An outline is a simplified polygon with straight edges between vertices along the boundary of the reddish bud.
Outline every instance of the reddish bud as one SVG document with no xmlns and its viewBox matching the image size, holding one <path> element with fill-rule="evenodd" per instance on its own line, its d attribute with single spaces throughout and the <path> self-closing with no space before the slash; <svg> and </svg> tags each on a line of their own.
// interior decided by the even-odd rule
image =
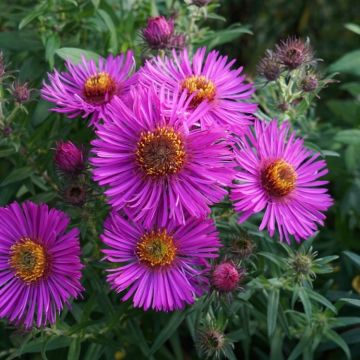
<svg viewBox="0 0 360 360">
<path fill-rule="evenodd" d="M 301 87 L 304 92 L 311 92 L 315 90 L 318 86 L 318 80 L 316 76 L 312 74 L 305 76 L 301 82 Z"/>
<path fill-rule="evenodd" d="M 55 153 L 55 162 L 58 168 L 62 171 L 68 173 L 76 173 L 81 171 L 84 167 L 84 155 L 83 150 L 79 148 L 74 144 L 70 141 L 60 141 L 57 145 Z"/>
<path fill-rule="evenodd" d="M 28 87 L 28 83 L 24 82 L 26 83 L 20 84 L 22 83 L 13 83 L 10 88 L 11 93 L 14 98 L 16 102 L 20 104 L 28 102 L 30 99 L 30 94 L 31 90 Z"/>
<path fill-rule="evenodd" d="M 174 33 L 174 19 L 167 19 L 161 15 L 157 17 L 150 17 L 148 20 L 147 25 L 142 31 L 142 36 L 143 38 L 151 49 L 163 49 L 167 48 L 172 37 Z"/>
<path fill-rule="evenodd" d="M 259 75 L 264 77 L 269 81 L 273 81 L 278 79 L 280 75 L 281 71 L 281 65 L 279 62 L 279 60 L 276 55 L 270 51 L 267 51 L 266 54 L 257 67 L 257 70 Z"/>
<path fill-rule="evenodd" d="M 280 44 L 276 46 L 276 56 L 279 58 L 280 62 L 290 70 L 293 70 L 304 64 L 312 62 L 314 60 L 313 56 L 313 52 L 311 47 L 309 41 L 304 41 L 298 38 L 289 38 L 280 42 Z"/>
<path fill-rule="evenodd" d="M 229 292 L 233 291 L 238 288 L 239 284 L 243 277 L 244 273 L 241 269 L 239 269 L 231 262 L 223 262 L 223 263 L 216 265 L 214 270 L 212 274 L 212 284 L 217 291 L 224 292 Z"/>
</svg>

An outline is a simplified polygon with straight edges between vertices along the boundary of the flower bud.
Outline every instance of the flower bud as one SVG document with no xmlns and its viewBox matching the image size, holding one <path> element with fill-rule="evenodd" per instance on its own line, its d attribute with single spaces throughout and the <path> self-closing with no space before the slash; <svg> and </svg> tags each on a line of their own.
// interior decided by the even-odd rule
<svg viewBox="0 0 360 360">
<path fill-rule="evenodd" d="M 177 35 L 173 35 L 169 42 L 169 48 L 173 49 L 182 50 L 186 45 L 186 38 L 185 34 L 175 34 Z"/>
<path fill-rule="evenodd" d="M 238 269 L 233 263 L 228 261 L 229 262 L 224 262 L 215 266 L 211 278 L 213 287 L 220 292 L 225 293 L 231 292 L 237 289 L 240 283 L 243 278 L 245 273 L 243 269 Z"/>
<path fill-rule="evenodd" d="M 318 80 L 316 76 L 317 75 L 311 74 L 304 77 L 301 82 L 301 87 L 304 92 L 311 92 L 315 90 L 318 86 Z"/>
<path fill-rule="evenodd" d="M 278 79 L 280 75 L 281 71 L 281 64 L 279 63 L 279 59 L 275 56 L 273 52 L 269 51 L 268 50 L 263 59 L 262 59 L 257 67 L 257 71 L 259 75 L 264 77 L 265 78 L 269 81 L 274 81 Z"/>
<path fill-rule="evenodd" d="M 64 189 L 62 193 L 63 200 L 68 203 L 75 206 L 82 206 L 86 201 L 86 191 L 85 186 L 77 183 L 73 183 L 75 184 L 71 184 Z"/>
<path fill-rule="evenodd" d="M 198 7 L 202 7 L 207 5 L 213 0 L 192 0 L 192 4 L 198 6 Z"/>
<path fill-rule="evenodd" d="M 66 173 L 73 174 L 79 172 L 84 169 L 84 154 L 82 149 L 78 148 L 75 144 L 70 141 L 60 141 L 57 145 L 55 153 L 55 162 L 58 168 L 62 171 Z"/>
<path fill-rule="evenodd" d="M 236 256 L 238 256 L 243 259 L 247 258 L 254 253 L 255 245 L 254 243 L 250 238 L 248 234 L 244 231 L 241 234 L 237 235 L 232 239 L 230 249 L 232 254 Z"/>
<path fill-rule="evenodd" d="M 13 83 L 10 88 L 10 91 L 16 102 L 20 104 L 28 102 L 30 99 L 30 90 L 28 87 L 28 83 L 24 82 L 26 83 Z"/>
<path fill-rule="evenodd" d="M 167 19 L 161 15 L 157 17 L 150 17 L 148 20 L 147 25 L 142 31 L 142 36 L 145 41 L 150 48 L 155 50 L 167 48 L 172 37 L 174 33 L 174 19 Z"/>
<path fill-rule="evenodd" d="M 314 60 L 313 56 L 313 52 L 311 47 L 309 41 L 304 42 L 302 39 L 289 37 L 288 39 L 281 41 L 279 45 L 276 46 L 276 55 L 281 63 L 290 70 L 294 70 L 304 64 L 312 62 Z"/>
</svg>

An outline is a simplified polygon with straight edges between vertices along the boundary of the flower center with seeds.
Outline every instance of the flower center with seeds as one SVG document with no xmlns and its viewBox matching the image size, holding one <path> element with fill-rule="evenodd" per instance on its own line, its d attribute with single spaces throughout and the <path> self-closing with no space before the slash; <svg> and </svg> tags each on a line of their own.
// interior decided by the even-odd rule
<svg viewBox="0 0 360 360">
<path fill-rule="evenodd" d="M 15 270 L 16 276 L 25 282 L 29 284 L 35 282 L 40 279 L 44 277 L 48 266 L 48 261 L 46 252 L 43 246 L 37 243 L 28 237 L 24 237 L 18 242 L 13 245 L 10 249 L 10 264 L 11 268 Z"/>
<path fill-rule="evenodd" d="M 142 262 L 152 267 L 155 267 L 167 265 L 171 265 L 175 258 L 177 250 L 175 246 L 173 237 L 167 234 L 166 228 L 162 230 L 152 231 L 143 235 L 140 239 L 138 243 L 136 248 L 136 252 L 141 262 Z"/>
<path fill-rule="evenodd" d="M 292 165 L 288 164 L 286 161 L 279 159 L 281 160 L 276 160 L 267 165 L 261 172 L 261 179 L 262 185 L 265 189 L 269 195 L 276 197 L 282 197 L 287 195 L 292 192 L 295 188 L 296 182 L 296 173 Z"/>
<path fill-rule="evenodd" d="M 182 168 L 184 164 L 186 155 L 183 141 L 180 134 L 171 128 L 161 127 L 152 132 L 145 132 L 141 134 L 140 139 L 137 144 L 136 156 L 137 161 L 144 173 L 150 176 L 164 176 L 178 173 Z"/>
<path fill-rule="evenodd" d="M 114 94 L 116 90 L 116 83 L 113 79 L 107 72 L 101 72 L 97 74 L 89 77 L 85 82 L 83 92 L 86 99 L 89 103 L 100 104 L 106 102 L 110 100 Z"/>
<path fill-rule="evenodd" d="M 210 102 L 215 99 L 216 92 L 216 88 L 215 83 L 203 76 L 199 76 L 193 75 L 184 79 L 181 85 L 181 89 L 184 90 L 186 89 L 190 95 L 195 94 L 190 103 L 191 106 L 194 107 L 198 106 L 202 101 L 206 100 Z"/>
</svg>

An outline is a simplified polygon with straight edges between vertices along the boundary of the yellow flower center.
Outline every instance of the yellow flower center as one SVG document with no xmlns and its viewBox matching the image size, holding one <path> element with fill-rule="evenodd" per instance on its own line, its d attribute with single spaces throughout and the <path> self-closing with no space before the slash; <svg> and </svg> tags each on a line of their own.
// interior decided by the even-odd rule
<svg viewBox="0 0 360 360">
<path fill-rule="evenodd" d="M 202 101 L 206 100 L 210 102 L 215 99 L 216 92 L 216 88 L 215 84 L 204 76 L 199 76 L 193 75 L 186 78 L 182 81 L 181 88 L 182 90 L 186 89 L 190 95 L 195 94 L 190 103 L 191 106 L 194 107 L 198 106 Z"/>
<path fill-rule="evenodd" d="M 144 173 L 150 176 L 161 176 L 175 174 L 179 172 L 183 166 L 185 161 L 185 151 L 184 144 L 180 135 L 171 128 L 161 127 L 152 132 L 146 132 L 141 134 L 140 139 L 137 144 L 136 157 L 139 164 Z"/>
<path fill-rule="evenodd" d="M 13 245 L 10 250 L 10 266 L 16 271 L 16 276 L 25 282 L 29 284 L 37 281 L 45 276 L 48 265 L 48 261 L 46 252 L 43 246 L 35 242 L 31 238 L 25 237 L 18 242 Z"/>
<path fill-rule="evenodd" d="M 167 234 L 166 228 L 162 230 L 152 231 L 143 235 L 140 239 L 138 243 L 136 248 L 136 252 L 141 262 L 153 267 L 168 265 L 172 264 L 175 258 L 176 254 L 176 246 L 175 248 L 173 237 Z"/>
<path fill-rule="evenodd" d="M 276 160 L 267 165 L 261 172 L 261 181 L 263 186 L 269 195 L 276 197 L 282 197 L 287 195 L 295 189 L 296 181 L 296 173 L 292 165 L 288 164 L 286 161 L 279 159 L 281 160 Z"/>
<path fill-rule="evenodd" d="M 102 72 L 95 75 L 89 77 L 85 82 L 83 92 L 86 100 L 92 103 L 99 104 L 103 103 L 109 100 L 114 94 L 116 90 L 116 83 L 109 74 L 105 72 Z"/>
</svg>

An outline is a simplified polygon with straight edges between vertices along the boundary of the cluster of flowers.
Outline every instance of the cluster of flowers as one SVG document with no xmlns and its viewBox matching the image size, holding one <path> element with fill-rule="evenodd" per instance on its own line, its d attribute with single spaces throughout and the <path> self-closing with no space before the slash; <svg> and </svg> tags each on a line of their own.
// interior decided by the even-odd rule
<svg viewBox="0 0 360 360">
<path fill-rule="evenodd" d="M 309 38 L 306 42 L 299 38 L 294 37 L 284 40 L 277 44 L 274 50 L 268 50 L 263 58 L 260 62 L 257 69 L 259 75 L 263 77 L 268 81 L 277 81 L 283 72 L 291 72 L 295 70 L 301 70 L 299 88 L 306 93 L 311 92 L 317 89 L 319 84 L 318 76 L 314 70 L 314 66 L 318 60 L 314 58 L 314 54 L 310 45 Z"/>
<path fill-rule="evenodd" d="M 323 213 L 332 203 L 325 187 L 326 182 L 318 179 L 328 172 L 318 154 L 304 148 L 302 139 L 297 139 L 287 123 L 267 122 L 255 119 L 256 105 L 248 101 L 254 90 L 253 85 L 245 82 L 241 68 L 233 69 L 234 62 L 214 51 L 207 54 L 205 48 L 200 48 L 191 59 L 186 49 L 178 53 L 174 50 L 171 56 L 154 57 L 134 74 L 135 61 L 131 52 L 96 61 L 83 59 L 80 64 L 66 63 L 67 71 L 49 74 L 49 84 L 44 84 L 41 96 L 57 105 L 53 110 L 71 117 L 91 117 L 89 124 L 94 127 L 96 139 L 92 141 L 92 155 L 90 159 L 94 180 L 103 186 L 112 211 L 105 223 L 101 239 L 107 248 L 103 250 L 107 261 L 117 265 L 109 269 L 108 282 L 116 292 L 124 292 L 123 301 L 132 298 L 135 307 L 165 311 L 180 309 L 206 291 L 211 283 L 219 291 L 230 291 L 237 285 L 240 275 L 229 261 L 219 265 L 210 273 L 212 259 L 218 257 L 221 245 L 214 222 L 209 216 L 212 205 L 221 201 L 231 191 L 230 197 L 242 223 L 253 214 L 266 210 L 259 229 L 267 228 L 271 236 L 278 230 L 281 239 L 289 242 L 291 234 L 297 241 L 308 238 L 325 219 Z M 15 203 L 0 210 L 0 315 L 30 327 L 36 312 L 38 326 L 55 321 L 55 314 L 71 296 L 77 297 L 82 289 L 80 282 L 80 249 L 77 229 L 64 233 L 70 219 L 63 213 L 27 202 L 21 206 Z M 69 146 L 57 160 L 66 170 L 78 169 L 83 159 L 77 146 Z"/>
</svg>

